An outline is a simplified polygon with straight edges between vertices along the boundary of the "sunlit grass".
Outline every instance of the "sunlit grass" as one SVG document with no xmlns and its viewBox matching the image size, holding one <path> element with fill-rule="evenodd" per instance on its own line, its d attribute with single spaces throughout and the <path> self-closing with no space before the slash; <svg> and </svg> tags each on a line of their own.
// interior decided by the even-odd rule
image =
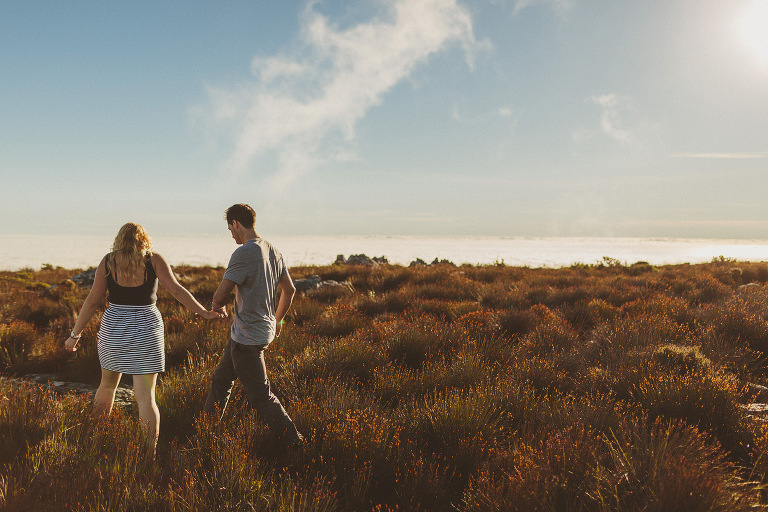
<svg viewBox="0 0 768 512">
<path fill-rule="evenodd" d="M 407 510 L 634 511 L 765 510 L 768 475 L 768 427 L 742 407 L 757 394 L 748 384 L 768 385 L 768 266 L 717 259 L 710 264 L 657 267 L 641 263 L 627 265 L 609 258 L 602 263 L 561 269 L 541 269 L 440 264 L 424 267 L 333 265 L 292 269 L 295 278 L 317 275 L 345 284 L 296 297 L 283 332 L 265 352 L 272 387 L 307 440 L 301 450 L 283 451 L 248 404 L 238 384 L 223 419 L 201 413 L 211 374 L 229 334 L 227 322 L 205 322 L 162 292 L 158 304 L 165 321 L 168 370 L 160 377 L 157 398 L 162 417 L 156 462 L 146 461 L 144 434 L 132 409 L 96 418 L 86 396 L 56 396 L 50 391 L 0 380 L 0 510 L 248 510 L 323 511 Z M 87 291 L 65 281 L 76 272 L 49 266 L 38 271 L 0 272 L 0 373 L 9 377 L 35 372 L 57 373 L 66 380 L 96 383 L 100 374 L 95 338 L 101 311 L 84 331 L 81 350 L 71 356 L 59 348 Z M 179 278 L 204 304 L 209 301 L 224 271 L 220 268 L 179 267 Z"/>
</svg>

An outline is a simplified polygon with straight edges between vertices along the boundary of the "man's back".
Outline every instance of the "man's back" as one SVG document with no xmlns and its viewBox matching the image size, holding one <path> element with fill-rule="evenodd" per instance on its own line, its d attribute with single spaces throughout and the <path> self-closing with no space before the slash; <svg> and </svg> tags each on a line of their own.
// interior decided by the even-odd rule
<svg viewBox="0 0 768 512">
<path fill-rule="evenodd" d="M 232 325 L 231 336 L 236 342 L 247 345 L 268 345 L 275 336 L 275 308 L 278 283 L 287 270 L 282 255 L 268 242 L 260 237 L 247 241 L 234 251 L 223 277 L 237 284 L 234 320 Z"/>
</svg>

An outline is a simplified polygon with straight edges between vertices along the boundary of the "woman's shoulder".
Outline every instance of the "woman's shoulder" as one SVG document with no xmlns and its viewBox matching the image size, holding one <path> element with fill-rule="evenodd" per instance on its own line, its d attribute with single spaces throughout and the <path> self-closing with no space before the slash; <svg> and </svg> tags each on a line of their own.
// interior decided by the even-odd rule
<svg viewBox="0 0 768 512">
<path fill-rule="evenodd" d="M 160 254 L 155 252 L 151 252 L 147 257 L 153 268 L 156 269 L 159 267 L 163 267 L 168 266 L 167 260 Z"/>
</svg>

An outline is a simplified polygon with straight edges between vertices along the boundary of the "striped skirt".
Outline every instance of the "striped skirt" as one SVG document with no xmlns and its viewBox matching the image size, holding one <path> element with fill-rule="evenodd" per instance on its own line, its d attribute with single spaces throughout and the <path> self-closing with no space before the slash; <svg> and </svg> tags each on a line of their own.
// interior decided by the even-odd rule
<svg viewBox="0 0 768 512">
<path fill-rule="evenodd" d="M 98 334 L 98 353 L 101 367 L 115 372 L 135 375 L 157 373 L 165 371 L 164 326 L 160 312 L 155 305 L 137 306 L 109 304 L 102 317 Z"/>
</svg>

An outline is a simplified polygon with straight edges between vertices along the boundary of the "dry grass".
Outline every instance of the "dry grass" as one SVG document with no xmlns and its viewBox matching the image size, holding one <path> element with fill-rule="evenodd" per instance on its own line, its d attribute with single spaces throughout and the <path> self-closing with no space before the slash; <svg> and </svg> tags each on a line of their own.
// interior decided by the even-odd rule
<svg viewBox="0 0 768 512">
<path fill-rule="evenodd" d="M 61 399 L 43 390 L 0 382 L 0 507 L 4 510 L 243 510 L 362 511 L 366 510 L 729 511 L 765 509 L 768 474 L 768 428 L 740 407 L 755 395 L 746 385 L 768 383 L 768 266 L 720 259 L 708 264 L 655 267 L 642 263 L 629 266 L 608 258 L 598 265 L 558 269 L 437 265 L 422 268 L 337 266 L 293 268 L 294 278 L 315 275 L 348 283 L 346 287 L 296 299 L 282 335 L 266 353 L 272 384 L 307 441 L 302 451 L 280 451 L 237 387 L 222 421 L 201 413 L 211 372 L 227 336 L 227 324 L 203 322 L 163 293 L 158 304 L 166 323 L 168 371 L 161 377 L 157 395 L 162 419 L 157 463 L 149 466 L 141 457 L 144 441 L 135 415 L 116 413 L 108 418 L 92 418 L 88 401 L 75 395 Z M 49 266 L 38 271 L 0 272 L 0 372 L 6 375 L 54 371 L 71 380 L 98 382 L 99 369 L 95 346 L 98 315 L 84 333 L 83 348 L 74 356 L 63 355 L 59 346 L 87 292 L 65 283 L 74 272 Z M 183 283 L 204 302 L 210 300 L 223 269 L 186 267 L 177 270 Z M 60 283 L 55 294 L 45 293 L 46 285 Z"/>
</svg>

